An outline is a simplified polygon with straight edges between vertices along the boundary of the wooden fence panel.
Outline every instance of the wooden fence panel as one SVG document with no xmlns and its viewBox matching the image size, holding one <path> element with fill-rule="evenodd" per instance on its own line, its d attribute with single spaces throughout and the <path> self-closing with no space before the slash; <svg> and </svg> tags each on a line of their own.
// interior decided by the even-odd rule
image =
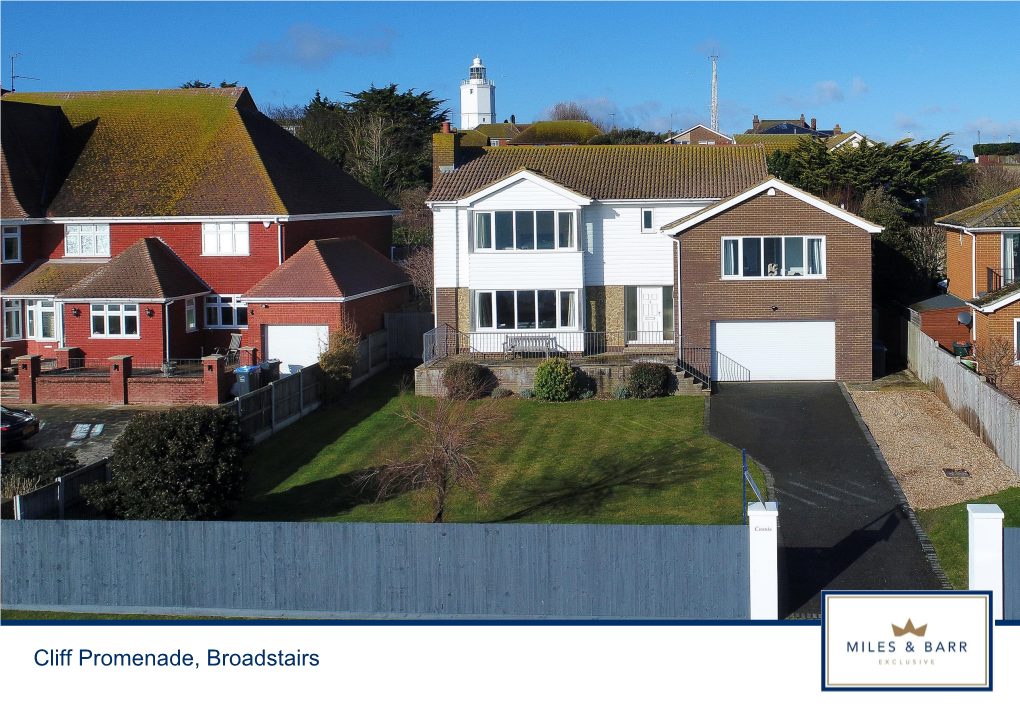
<svg viewBox="0 0 1020 721">
<path fill-rule="evenodd" d="M 749 617 L 749 538 L 747 526 L 656 526 L 556 524 L 414 524 L 83 521 L 0 523 L 3 549 L 0 586 L 5 608 L 239 615 L 282 615 L 348 618 L 668 618 L 725 619 Z"/>
<path fill-rule="evenodd" d="M 434 316 L 430 313 L 385 313 L 385 326 L 388 338 L 389 352 L 389 358 L 396 359 L 423 360 L 423 337 L 425 333 L 435 327 Z"/>
</svg>

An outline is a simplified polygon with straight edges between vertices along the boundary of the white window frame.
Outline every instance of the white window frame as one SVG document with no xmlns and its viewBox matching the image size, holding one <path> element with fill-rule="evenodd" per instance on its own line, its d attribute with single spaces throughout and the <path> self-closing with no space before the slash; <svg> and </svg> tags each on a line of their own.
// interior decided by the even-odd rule
<svg viewBox="0 0 1020 721">
<path fill-rule="evenodd" d="M 24 299 L 23 304 L 24 311 L 22 332 L 23 338 L 46 342 L 56 341 L 59 335 L 57 305 L 53 299 L 37 299 Z M 43 335 L 43 314 L 53 314 L 53 336 Z M 50 304 L 45 307 L 45 303 Z"/>
<path fill-rule="evenodd" d="M 766 281 L 786 281 L 823 280 L 827 279 L 827 238 L 825 234 L 810 233 L 785 235 L 771 234 L 749 234 L 743 235 L 733 235 L 723 236 L 720 241 L 720 276 L 721 280 Z M 785 265 L 786 238 L 802 237 L 803 249 L 803 261 L 805 271 L 803 275 L 784 275 L 768 276 L 764 261 L 764 238 L 782 238 L 782 265 Z M 759 242 L 762 275 L 756 276 L 743 276 L 743 265 L 744 239 L 758 238 Z M 809 242 L 813 239 L 821 239 L 821 274 L 809 274 L 807 270 L 809 266 Z M 727 241 L 737 241 L 737 275 L 726 275 L 725 246 Z"/>
<path fill-rule="evenodd" d="M 2 263 L 6 264 L 23 263 L 21 232 L 21 226 L 2 226 L 2 238 L 3 242 L 2 249 Z M 7 250 L 7 242 L 13 238 L 16 242 L 17 253 L 16 257 L 8 257 Z"/>
<path fill-rule="evenodd" d="M 250 256 L 250 230 L 248 222 L 223 221 L 202 223 L 202 256 Z"/>
<path fill-rule="evenodd" d="M 536 210 L 480 209 L 471 213 L 470 226 L 471 241 L 470 246 L 473 252 L 481 253 L 534 252 L 546 253 L 557 252 L 572 252 L 577 250 L 578 218 L 575 210 L 550 209 Z M 554 212 L 554 248 L 538 249 L 537 242 L 537 212 Z M 517 213 L 532 213 L 535 248 L 527 249 L 520 249 L 516 248 L 517 232 Z M 513 242 L 512 247 L 496 250 L 495 216 L 497 212 L 510 212 L 512 220 L 511 233 Z M 478 215 L 488 214 L 491 244 L 489 248 L 478 248 Z M 560 223 L 560 217 L 563 213 L 570 216 L 571 231 L 567 246 L 561 246 Z"/>
<path fill-rule="evenodd" d="M 639 221 L 641 234 L 656 233 L 654 217 L 654 208 L 646 208 L 642 207 L 640 211 Z M 650 223 L 648 227 L 645 226 L 645 214 L 650 212 Z"/>
<path fill-rule="evenodd" d="M 4 299 L 3 304 L 4 321 L 3 330 L 4 338 L 10 340 L 21 340 L 25 336 L 23 302 L 19 299 Z M 7 319 L 9 315 L 16 317 L 18 329 L 17 334 L 11 335 L 7 333 L 8 327 L 8 323 Z"/>
<path fill-rule="evenodd" d="M 249 327 L 247 322 L 243 325 L 237 324 L 237 309 L 242 308 L 247 309 L 248 303 L 238 301 L 239 295 L 220 295 L 214 294 L 203 297 L 204 327 L 208 329 L 245 329 Z M 222 310 L 226 307 L 232 308 L 235 324 L 222 324 Z M 216 323 L 209 323 L 209 311 L 212 307 L 216 309 L 215 315 Z"/>
<path fill-rule="evenodd" d="M 140 325 L 141 309 L 140 304 L 127 302 L 125 303 L 109 303 L 89 304 L 89 322 L 90 338 L 99 339 L 140 339 Z M 109 321 L 111 317 L 119 318 L 121 333 L 109 333 Z M 126 319 L 130 317 L 135 317 L 136 333 L 126 333 Z M 96 333 L 94 325 L 95 317 L 102 317 L 104 333 Z"/>
<path fill-rule="evenodd" d="M 187 333 L 198 331 L 197 317 L 197 307 L 196 298 L 187 298 L 185 301 L 185 329 Z"/>
<path fill-rule="evenodd" d="M 1000 244 L 1001 268 L 1003 277 L 1003 285 L 1007 285 L 1007 280 L 1006 275 L 1007 269 L 1012 271 L 1012 283 L 1017 279 L 1020 268 L 1015 267 L 1014 260 L 1011 252 L 1007 254 L 1007 236 L 1020 235 L 1020 231 L 1004 231 L 1000 234 L 1001 238 Z M 961 239 L 963 235 L 961 232 Z"/>
<path fill-rule="evenodd" d="M 85 223 L 76 223 L 64 225 L 64 257 L 110 257 L 111 251 L 110 224 Z M 91 237 L 95 252 L 85 252 L 83 244 L 84 239 Z"/>
<path fill-rule="evenodd" d="M 1020 318 L 1014 318 L 1014 351 L 1016 355 L 1014 361 L 1014 365 L 1020 366 Z"/>
<path fill-rule="evenodd" d="M 534 333 L 538 334 L 556 332 L 579 331 L 581 321 L 580 290 L 575 288 L 527 288 L 515 289 L 502 288 L 498 289 L 482 289 L 472 291 L 471 316 L 471 322 L 472 332 L 485 333 Z M 538 291 L 551 291 L 556 293 L 556 328 L 537 328 L 537 295 Z M 530 291 L 535 293 L 536 313 L 536 328 L 517 328 L 518 316 L 517 308 L 518 292 Z M 513 316 L 514 320 L 514 328 L 498 328 L 496 312 L 496 292 L 513 292 L 514 306 Z M 574 297 L 574 316 L 575 324 L 571 326 L 565 326 L 560 324 L 562 309 L 562 293 L 572 293 Z M 478 297 L 483 293 L 491 293 L 491 309 L 492 327 L 480 327 L 479 316 L 481 304 Z"/>
</svg>

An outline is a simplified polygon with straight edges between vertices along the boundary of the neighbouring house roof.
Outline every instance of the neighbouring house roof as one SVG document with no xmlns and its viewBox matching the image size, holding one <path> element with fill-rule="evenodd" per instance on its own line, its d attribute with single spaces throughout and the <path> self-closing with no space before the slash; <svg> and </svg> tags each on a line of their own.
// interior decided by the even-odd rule
<svg viewBox="0 0 1020 721">
<path fill-rule="evenodd" d="M 944 225 L 967 228 L 1009 228 L 1020 229 L 1020 187 L 993 199 L 977 204 L 940 218 L 935 222 L 939 225 Z"/>
<path fill-rule="evenodd" d="M 57 299 L 91 299 L 100 298 L 123 299 L 167 299 L 208 293 L 210 289 L 167 245 L 157 238 L 143 238 L 112 258 L 79 282 L 57 294 Z"/>
<path fill-rule="evenodd" d="M 98 270 L 107 260 L 87 261 L 41 260 L 35 262 L 3 291 L 4 296 L 51 296 L 66 290 Z"/>
<path fill-rule="evenodd" d="M 483 135 L 487 138 L 504 139 L 514 138 L 519 134 L 530 127 L 530 124 L 519 124 L 506 122 L 508 123 L 501 123 L 483 124 L 476 127 L 474 131 Z"/>
<path fill-rule="evenodd" d="M 250 299 L 334 299 L 347 298 L 411 283 L 410 279 L 402 269 L 360 240 L 352 237 L 310 241 L 280 266 L 276 268 L 243 295 Z"/>
<path fill-rule="evenodd" d="M 864 135 L 855 131 L 850 131 L 834 135 L 825 139 L 827 147 L 832 151 L 847 141 L 852 140 L 854 136 L 858 136 L 861 138 L 861 142 L 870 142 Z"/>
<path fill-rule="evenodd" d="M 761 120 L 756 128 L 752 127 L 746 131 L 746 134 L 761 134 L 774 129 L 794 131 L 805 130 L 809 133 L 812 132 L 809 124 L 803 118 L 787 120 L 781 119 L 765 120 Z"/>
<path fill-rule="evenodd" d="M 457 131 L 460 136 L 460 143 L 461 147 L 484 147 L 489 146 L 490 141 L 489 137 L 475 130 L 469 130 L 465 131 Z"/>
<path fill-rule="evenodd" d="M 586 197 L 596 199 L 666 199 L 727 197 L 767 178 L 765 151 L 759 146 L 658 144 L 654 145 L 624 146 L 615 145 L 542 147 L 489 147 L 453 171 L 438 174 L 428 198 L 430 202 L 454 201 L 466 197 L 523 169 L 527 169 Z"/>
<path fill-rule="evenodd" d="M 68 141 L 71 129 L 70 124 L 59 108 L 25 103 L 4 104 L 0 126 L 0 202 L 3 218 L 26 218 L 42 216 L 47 205 L 60 186 L 60 180 L 66 168 L 62 168 L 57 148 Z M 10 178 L 17 178 L 18 182 L 10 182 Z"/>
<path fill-rule="evenodd" d="M 881 232 L 884 228 L 791 185 L 773 176 L 768 176 L 765 180 L 708 206 L 694 213 L 662 226 L 659 230 L 670 231 L 674 237 L 744 202 L 765 192 L 782 191 L 825 212 L 871 233 Z"/>
<path fill-rule="evenodd" d="M 531 124 L 526 129 L 515 136 L 507 143 L 511 146 L 530 145 L 556 145 L 573 144 L 580 145 L 585 143 L 593 138 L 603 134 L 601 130 L 591 123 L 584 121 L 558 120 L 560 121 L 542 121 Z"/>
<path fill-rule="evenodd" d="M 909 309 L 922 313 L 926 311 L 957 308 L 963 308 L 967 306 L 967 301 L 949 293 L 943 293 L 935 296 L 917 301 L 908 306 Z"/>
<path fill-rule="evenodd" d="M 735 142 L 739 145 L 763 144 L 767 152 L 773 152 L 777 150 L 790 151 L 802 142 L 811 142 L 815 136 L 808 134 L 777 134 L 773 135 L 753 134 L 737 134 L 733 136 Z"/>
<path fill-rule="evenodd" d="M 19 199 L 14 211 L 22 210 L 26 217 L 115 217 L 324 214 L 368 211 L 393 212 L 397 209 L 259 112 L 246 88 L 228 88 L 51 93 L 11 93 L 3 96 L 3 152 L 2 197 Z M 33 128 L 33 117 L 52 117 L 66 132 L 48 132 L 48 138 Z M 40 189 L 39 172 L 42 157 L 54 158 L 47 184 L 52 196 Z M 31 199 L 39 196 L 44 201 L 31 207 Z"/>
<path fill-rule="evenodd" d="M 981 297 L 970 300 L 967 304 L 985 313 L 989 313 L 994 312 L 1001 308 L 1020 300 L 1020 280 L 1011 284 L 1004 286 L 998 290 L 987 293 Z"/>
</svg>

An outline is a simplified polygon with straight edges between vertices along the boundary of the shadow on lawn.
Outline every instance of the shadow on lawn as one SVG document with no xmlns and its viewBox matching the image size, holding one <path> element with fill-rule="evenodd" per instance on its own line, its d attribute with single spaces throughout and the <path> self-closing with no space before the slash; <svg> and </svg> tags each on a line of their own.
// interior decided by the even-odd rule
<svg viewBox="0 0 1020 721">
<path fill-rule="evenodd" d="M 683 458 L 676 452 L 663 450 L 624 461 L 612 458 L 593 458 L 585 471 L 579 474 L 570 473 L 561 477 L 532 482 L 525 486 L 507 489 L 500 502 L 501 506 L 519 509 L 495 520 L 499 522 L 518 521 L 549 511 L 564 518 L 592 516 L 604 508 L 606 504 L 631 492 L 658 494 L 697 480 L 704 472 L 706 451 L 702 450 L 693 453 L 688 449 Z"/>
<path fill-rule="evenodd" d="M 375 492 L 370 489 L 362 489 L 355 484 L 350 474 L 343 474 L 321 479 L 309 483 L 293 486 L 282 492 L 264 495 L 248 502 L 236 520 L 307 521 L 334 517 L 361 505 L 372 503 L 375 499 Z"/>
</svg>

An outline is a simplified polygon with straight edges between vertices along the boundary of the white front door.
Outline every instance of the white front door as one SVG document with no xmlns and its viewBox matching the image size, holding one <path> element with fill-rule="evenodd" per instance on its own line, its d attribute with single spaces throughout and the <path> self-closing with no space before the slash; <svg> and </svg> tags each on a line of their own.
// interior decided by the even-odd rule
<svg viewBox="0 0 1020 721">
<path fill-rule="evenodd" d="M 266 329 L 266 358 L 281 360 L 280 374 L 289 374 L 297 372 L 302 368 L 317 363 L 320 353 L 329 347 L 329 329 L 327 325 L 268 325 Z"/>
<path fill-rule="evenodd" d="M 662 287 L 639 287 L 637 291 L 638 317 L 637 329 L 638 333 L 637 342 L 642 343 L 663 343 L 663 319 L 662 314 L 663 308 Z"/>
</svg>

